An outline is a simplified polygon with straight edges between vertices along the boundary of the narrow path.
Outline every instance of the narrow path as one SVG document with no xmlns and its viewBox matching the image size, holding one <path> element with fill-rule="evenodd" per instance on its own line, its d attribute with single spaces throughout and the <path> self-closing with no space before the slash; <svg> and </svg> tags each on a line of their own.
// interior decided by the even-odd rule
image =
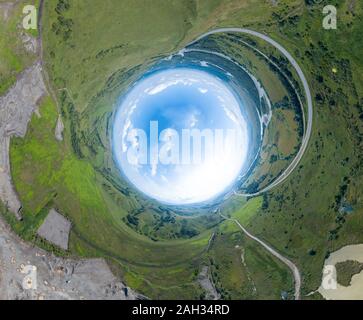
<svg viewBox="0 0 363 320">
<path fill-rule="evenodd" d="M 245 196 L 257 196 L 275 187 L 285 181 L 298 165 L 306 150 L 311 136 L 313 120 L 313 105 L 311 93 L 308 83 L 303 71 L 297 62 L 287 50 L 277 42 L 265 34 L 256 31 L 243 28 L 219 28 L 207 32 L 185 46 L 187 47 L 210 35 L 214 34 L 230 32 L 231 33 L 242 33 L 252 35 L 261 39 L 267 42 L 273 46 L 287 58 L 296 71 L 303 85 L 305 93 L 307 106 L 307 117 L 306 130 L 303 136 L 301 146 L 296 156 L 289 165 L 275 181 L 258 192 L 251 194 L 246 194 L 236 193 L 236 195 Z"/>
<path fill-rule="evenodd" d="M 312 112 L 312 105 L 309 87 L 302 71 L 296 62 L 288 52 L 281 46 L 273 40 L 265 35 L 247 29 L 231 28 L 227 28 L 223 29 L 218 29 L 207 33 L 198 38 L 196 41 L 212 33 L 225 32 L 242 32 L 252 34 L 261 38 L 272 44 L 284 54 L 290 61 L 295 68 L 302 80 L 307 95 L 308 105 L 308 117 L 309 115 L 307 131 L 304 136 L 302 147 L 299 151 L 298 155 L 286 170 L 274 184 L 270 185 L 268 189 L 272 188 L 286 179 L 296 166 L 304 153 L 311 134 Z M 239 227 L 248 237 L 257 242 L 273 255 L 289 267 L 293 274 L 295 283 L 295 291 L 294 295 L 296 300 L 300 300 L 301 277 L 298 269 L 295 264 L 262 241 L 248 232 L 237 220 L 226 217 L 221 214 L 224 219 L 235 222 Z M 41 18 L 39 20 L 39 24 L 40 58 L 42 65 L 44 64 L 43 55 L 42 29 Z M 52 89 L 50 83 L 49 78 L 44 68 L 42 68 L 46 84 L 47 83 L 49 91 L 55 102 L 57 103 L 56 95 Z M 42 17 L 42 12 L 44 0 L 40 0 L 40 18 Z M 259 193 L 266 191 L 267 187 L 265 190 L 261 190 Z M 58 104 L 57 106 L 59 111 Z"/>
<path fill-rule="evenodd" d="M 61 114 L 61 111 L 58 102 L 57 96 L 54 91 L 51 84 L 49 76 L 46 69 L 44 58 L 43 34 L 43 23 L 42 25 L 43 20 L 44 0 L 40 0 L 39 6 L 38 11 L 39 9 L 38 18 L 38 31 L 39 57 L 42 68 L 43 79 L 47 88 L 47 90 L 55 104 L 57 109 L 58 113 Z"/>
<path fill-rule="evenodd" d="M 300 300 L 301 278 L 301 276 L 299 270 L 295 264 L 293 262 L 282 255 L 270 246 L 249 232 L 242 226 L 238 220 L 231 218 L 229 218 L 221 214 L 220 214 L 222 218 L 226 219 L 227 220 L 232 221 L 237 224 L 238 227 L 251 239 L 257 242 L 273 255 L 289 267 L 289 268 L 292 272 L 294 277 L 295 287 L 295 292 L 294 294 L 295 300 Z"/>
<path fill-rule="evenodd" d="M 307 117 L 306 130 L 303 136 L 301 146 L 296 156 L 282 174 L 272 183 L 258 192 L 251 194 L 234 193 L 237 195 L 242 196 L 257 196 L 275 187 L 285 181 L 298 165 L 302 158 L 307 148 L 311 136 L 313 119 L 313 106 L 310 88 L 303 72 L 299 65 L 289 52 L 277 42 L 268 36 L 259 32 L 242 28 L 218 28 L 205 33 L 187 45 L 185 46 L 187 47 L 208 36 L 214 34 L 227 32 L 242 33 L 252 35 L 264 40 L 275 47 L 278 50 L 288 59 L 296 71 L 303 85 L 306 97 L 307 107 Z M 257 242 L 273 255 L 285 264 L 286 264 L 293 274 L 295 286 L 295 292 L 294 294 L 295 300 L 300 300 L 301 280 L 300 271 L 294 263 L 261 240 L 250 233 L 240 224 L 238 220 L 226 217 L 221 214 L 222 217 L 227 220 L 233 221 L 248 237 Z"/>
</svg>

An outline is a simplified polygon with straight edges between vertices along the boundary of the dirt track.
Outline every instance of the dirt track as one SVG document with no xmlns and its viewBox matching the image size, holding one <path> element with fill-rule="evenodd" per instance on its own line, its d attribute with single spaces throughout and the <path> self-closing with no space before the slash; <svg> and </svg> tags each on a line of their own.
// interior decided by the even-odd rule
<svg viewBox="0 0 363 320">
<path fill-rule="evenodd" d="M 59 258 L 43 250 L 26 243 L 16 235 L 0 216 L 0 300 L 25 299 L 48 299 L 53 300 L 76 299 L 116 299 L 121 300 L 143 298 L 129 289 L 118 279 L 112 274 L 104 259 L 69 259 Z M 26 133 L 28 124 L 33 113 L 38 114 L 38 105 L 41 98 L 45 95 L 49 94 L 44 82 L 41 62 L 36 62 L 19 75 L 16 83 L 4 96 L 0 97 L 0 199 L 17 218 L 21 220 L 21 203 L 12 183 L 9 154 L 10 139 L 15 136 L 24 137 Z M 60 123 L 54 135 L 60 140 L 62 127 Z M 30 42 L 26 41 L 25 46 Z"/>
<path fill-rule="evenodd" d="M 58 258 L 42 250 L 25 243 L 13 233 L 0 217 L 0 299 L 135 299 L 136 295 L 113 276 L 105 261 L 101 259 L 77 260 Z M 20 75 L 17 82 L 6 95 L 0 98 L 0 198 L 7 206 L 14 213 L 20 218 L 21 203 L 12 184 L 9 157 L 9 151 L 10 137 L 15 136 L 23 137 L 26 133 L 28 123 L 33 113 L 37 111 L 37 105 L 40 99 L 47 91 L 43 81 L 40 63 L 36 63 Z M 29 272 L 35 276 L 29 278 Z"/>
<path fill-rule="evenodd" d="M 285 264 L 286 264 L 291 271 L 293 275 L 295 284 L 295 290 L 294 294 L 295 300 L 300 300 L 301 281 L 301 277 L 300 272 L 296 265 L 291 261 L 287 258 L 282 255 L 273 248 L 249 232 L 242 226 L 238 220 L 226 217 L 221 214 L 222 217 L 227 220 L 232 221 L 237 224 L 237 225 L 248 237 L 257 242 L 262 246 L 269 252 Z"/>
</svg>

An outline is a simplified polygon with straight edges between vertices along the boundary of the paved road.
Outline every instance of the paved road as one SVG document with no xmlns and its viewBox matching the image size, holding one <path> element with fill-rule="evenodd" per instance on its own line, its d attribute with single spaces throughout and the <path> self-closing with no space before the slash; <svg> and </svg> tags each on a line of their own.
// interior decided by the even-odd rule
<svg viewBox="0 0 363 320">
<path fill-rule="evenodd" d="M 305 151 L 309 141 L 311 133 L 312 121 L 312 101 L 309 87 L 305 77 L 300 67 L 291 55 L 280 45 L 272 39 L 265 35 L 252 30 L 237 28 L 221 28 L 205 33 L 193 42 L 200 40 L 200 39 L 212 34 L 224 32 L 237 32 L 249 34 L 256 36 L 266 41 L 275 46 L 278 50 L 282 52 L 294 67 L 300 77 L 305 89 L 308 106 L 308 119 L 307 128 L 303 138 L 302 145 L 297 155 L 286 170 L 270 185 L 257 193 L 253 194 L 249 194 L 249 196 L 258 195 L 274 187 L 284 181 L 293 170 L 294 170 L 301 159 Z M 272 254 L 289 267 L 294 276 L 295 284 L 295 298 L 296 300 L 300 299 L 301 276 L 299 271 L 293 262 L 283 256 L 271 247 L 259 239 L 248 232 L 236 219 L 232 219 L 222 216 L 224 218 L 235 222 L 244 233 L 250 238 L 256 241 Z"/>
<path fill-rule="evenodd" d="M 304 133 L 301 146 L 296 156 L 293 160 L 281 175 L 273 182 L 269 185 L 255 193 L 249 194 L 236 193 L 237 195 L 246 196 L 257 196 L 265 192 L 270 190 L 285 181 L 288 177 L 294 170 L 297 166 L 302 158 L 306 150 L 311 136 L 313 119 L 313 107 L 311 93 L 308 83 L 304 74 L 298 63 L 296 61 L 286 49 L 277 42 L 268 36 L 259 32 L 247 29 L 241 28 L 218 28 L 205 33 L 192 42 L 188 44 L 188 46 L 193 44 L 198 41 L 208 36 L 213 34 L 229 32 L 230 33 L 243 33 L 255 36 L 259 38 L 264 40 L 272 45 L 282 53 L 289 61 L 295 69 L 301 80 L 305 91 L 306 98 L 308 110 L 307 111 L 307 120 L 305 133 Z"/>
<path fill-rule="evenodd" d="M 272 45 L 282 53 L 289 61 L 295 69 L 300 78 L 304 88 L 308 110 L 307 111 L 307 118 L 306 129 L 304 133 L 301 146 L 296 156 L 285 170 L 274 182 L 257 192 L 252 194 L 245 194 L 237 193 L 237 195 L 246 196 L 257 196 L 275 187 L 285 181 L 298 165 L 306 150 L 311 136 L 313 119 L 313 107 L 311 93 L 307 80 L 302 70 L 296 61 L 287 50 L 274 40 L 268 36 L 259 32 L 242 28 L 219 28 L 205 33 L 187 45 L 190 45 L 210 35 L 224 32 L 241 33 L 252 35 L 264 40 Z M 300 299 L 301 281 L 301 276 L 298 268 L 292 261 L 282 255 L 270 246 L 250 233 L 240 224 L 238 220 L 229 218 L 222 215 L 221 216 L 225 219 L 235 222 L 242 231 L 249 237 L 264 247 L 269 252 L 285 264 L 286 264 L 293 274 L 295 285 L 295 291 L 294 296 L 296 301 Z"/>
<path fill-rule="evenodd" d="M 295 288 L 295 292 L 294 294 L 295 300 L 300 300 L 301 278 L 301 276 L 299 270 L 293 262 L 282 255 L 270 246 L 261 240 L 250 233 L 241 225 L 239 221 L 235 219 L 229 218 L 221 214 L 222 217 L 227 220 L 235 222 L 238 226 L 248 237 L 257 242 L 273 255 L 281 261 L 288 266 L 288 268 L 292 271 L 294 278 Z"/>
</svg>

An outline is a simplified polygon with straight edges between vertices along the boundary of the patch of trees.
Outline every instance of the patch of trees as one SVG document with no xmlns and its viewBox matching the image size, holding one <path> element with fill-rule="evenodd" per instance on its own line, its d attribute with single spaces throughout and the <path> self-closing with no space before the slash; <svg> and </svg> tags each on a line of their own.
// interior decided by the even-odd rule
<svg viewBox="0 0 363 320">
<path fill-rule="evenodd" d="M 70 8 L 70 1 L 68 0 L 58 0 L 58 2 L 56 6 L 55 11 L 57 14 L 57 20 L 52 25 L 52 31 L 58 36 L 62 36 L 63 40 L 68 40 L 71 35 L 72 31 L 72 28 L 74 23 L 72 19 L 64 17 L 64 13 L 66 13 Z"/>
<path fill-rule="evenodd" d="M 273 156 L 272 154 L 269 160 L 270 165 L 271 164 L 277 161 L 278 160 L 278 156 L 274 154 Z"/>
<path fill-rule="evenodd" d="M 362 99 L 361 97 L 360 102 L 356 103 L 355 106 L 356 109 L 358 113 L 359 117 L 359 119 L 363 121 L 363 97 Z"/>
<path fill-rule="evenodd" d="M 288 97 L 288 96 L 285 95 L 282 100 L 277 102 L 274 104 L 274 108 L 279 109 L 286 110 L 290 108 L 290 101 Z"/>
<path fill-rule="evenodd" d="M 263 196 L 262 209 L 263 210 L 267 210 L 269 206 L 269 198 L 267 193 L 264 193 Z"/>
<path fill-rule="evenodd" d="M 342 227 L 343 225 L 346 221 L 346 217 L 347 213 L 343 211 L 338 211 L 341 204 L 346 195 L 348 187 L 350 182 L 348 177 L 344 177 L 343 182 L 343 183 L 339 188 L 338 194 L 335 197 L 335 204 L 334 206 L 338 213 L 335 220 L 336 226 L 335 228 L 329 231 L 329 240 L 334 240 L 338 239 L 339 235 L 339 231 Z"/>
<path fill-rule="evenodd" d="M 211 274 L 212 276 L 212 280 L 215 286 L 215 288 L 217 292 L 220 296 L 222 300 L 227 300 L 232 298 L 230 293 L 229 290 L 223 287 L 221 279 L 218 273 L 219 268 L 220 269 L 218 264 L 212 264 L 212 266 L 214 270 Z"/>
<path fill-rule="evenodd" d="M 273 65 L 269 64 L 272 71 L 278 74 L 280 80 L 288 92 L 289 96 L 284 96 L 283 100 L 274 104 L 274 108 L 288 109 L 292 109 L 295 115 L 294 119 L 298 124 L 298 128 L 297 130 L 300 137 L 303 136 L 304 129 L 302 119 L 302 106 L 299 99 L 297 91 L 299 92 L 299 90 L 294 88 L 299 88 L 299 86 L 293 78 L 291 73 L 288 69 L 288 63 L 286 59 L 281 59 L 279 60 L 272 56 L 270 58 L 277 64 L 282 68 L 282 72 L 277 68 Z M 304 99 L 301 94 L 302 99 Z M 288 77 L 290 80 L 289 82 Z"/>
<path fill-rule="evenodd" d="M 317 252 L 316 251 L 315 249 L 310 249 L 308 253 L 310 256 L 315 256 Z"/>
<path fill-rule="evenodd" d="M 158 241 L 161 239 L 173 239 L 177 238 L 188 239 L 196 236 L 201 233 L 198 228 L 198 222 L 194 221 L 194 219 L 188 220 L 187 219 L 181 220 L 176 220 L 175 214 L 171 210 L 160 207 L 148 207 L 142 206 L 138 208 L 130 209 L 126 217 L 122 219 L 124 223 L 137 232 L 149 238 L 154 241 Z M 207 221 L 202 227 L 209 226 L 210 221 Z M 147 228 L 143 222 L 143 221 L 147 221 Z M 203 222 L 207 219 L 203 218 Z"/>
<path fill-rule="evenodd" d="M 70 124 L 71 144 L 73 149 L 75 153 L 80 159 L 84 157 L 83 156 L 80 145 L 77 130 L 79 122 L 78 113 L 75 109 L 73 103 L 69 103 L 68 105 L 70 117 Z"/>
<path fill-rule="evenodd" d="M 189 229 L 187 225 L 182 225 L 182 226 L 179 232 L 178 233 L 178 237 L 183 238 L 191 238 L 198 235 L 200 233 L 197 230 L 190 228 Z"/>
<path fill-rule="evenodd" d="M 100 135 L 99 130 L 98 128 L 102 128 L 102 126 L 98 126 L 96 123 L 91 127 L 95 129 L 94 130 L 90 132 L 86 132 L 88 133 L 83 137 L 86 144 L 91 153 L 95 156 L 98 154 L 98 149 L 100 148 L 104 150 L 106 150 L 106 146 L 104 144 Z"/>
<path fill-rule="evenodd" d="M 100 59 L 104 58 L 107 54 L 110 54 L 114 52 L 115 50 L 124 48 L 125 46 L 125 44 L 120 44 L 122 45 L 119 45 L 112 47 L 111 48 L 102 50 L 96 54 L 96 59 Z"/>
<path fill-rule="evenodd" d="M 319 104 L 323 104 L 325 101 L 325 99 L 323 95 L 319 93 L 318 92 L 315 96 L 315 101 Z"/>
<path fill-rule="evenodd" d="M 116 190 L 122 194 L 127 197 L 129 197 L 131 193 L 129 188 L 127 186 L 123 186 L 118 178 L 115 178 L 115 176 L 111 171 L 111 170 L 107 168 L 103 168 L 102 170 L 98 170 L 102 175 Z"/>
<path fill-rule="evenodd" d="M 60 102 L 61 102 L 61 112 L 64 118 L 69 120 L 70 136 L 72 148 L 74 152 L 78 157 L 79 158 L 83 158 L 83 154 L 81 150 L 80 144 L 79 142 L 80 140 L 78 132 L 79 122 L 79 114 L 76 110 L 73 103 L 67 98 L 67 93 L 64 91 L 62 91 Z"/>
<path fill-rule="evenodd" d="M 348 177 L 344 177 L 344 183 L 339 187 L 339 191 L 337 195 L 335 197 L 335 210 L 338 210 L 340 206 L 342 201 L 346 195 L 348 187 L 348 186 L 350 182 Z"/>
<path fill-rule="evenodd" d="M 253 181 L 252 183 L 248 185 L 245 191 L 247 193 L 252 194 L 258 192 L 260 184 L 266 179 L 267 175 L 268 174 L 265 174 L 261 176 L 257 181 Z"/>
<path fill-rule="evenodd" d="M 128 214 L 126 217 L 126 222 L 129 226 L 133 226 L 137 227 L 139 223 L 139 221 L 138 217 L 131 214 Z"/>
<path fill-rule="evenodd" d="M 64 12 L 68 11 L 70 7 L 70 5 L 69 0 L 59 0 L 56 6 L 55 11 L 60 15 Z"/>
<path fill-rule="evenodd" d="M 191 47 L 195 48 L 208 50 L 215 51 L 219 51 L 220 46 L 219 42 L 221 42 L 221 36 L 214 34 L 200 40 L 192 45 Z"/>
<path fill-rule="evenodd" d="M 305 0 L 305 4 L 308 6 L 313 6 L 316 2 L 316 0 Z"/>
</svg>

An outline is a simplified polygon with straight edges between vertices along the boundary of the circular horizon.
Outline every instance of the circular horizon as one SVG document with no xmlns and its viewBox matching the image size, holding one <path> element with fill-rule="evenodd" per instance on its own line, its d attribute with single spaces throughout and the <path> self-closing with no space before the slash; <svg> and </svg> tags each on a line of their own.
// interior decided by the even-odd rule
<svg viewBox="0 0 363 320">
<path fill-rule="evenodd" d="M 112 146 L 116 162 L 127 179 L 140 191 L 150 197 L 163 203 L 174 205 L 196 204 L 210 200 L 228 191 L 238 178 L 246 160 L 249 146 L 247 124 L 241 112 L 241 103 L 227 83 L 212 73 L 184 67 L 158 71 L 142 78 L 134 84 L 119 105 L 114 121 L 112 140 Z"/>
</svg>

